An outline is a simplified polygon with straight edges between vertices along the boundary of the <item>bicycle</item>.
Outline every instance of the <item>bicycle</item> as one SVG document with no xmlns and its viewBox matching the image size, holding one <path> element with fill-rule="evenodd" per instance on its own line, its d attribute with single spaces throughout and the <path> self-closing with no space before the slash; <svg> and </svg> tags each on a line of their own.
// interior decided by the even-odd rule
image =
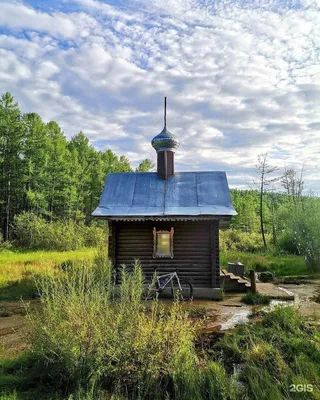
<svg viewBox="0 0 320 400">
<path fill-rule="evenodd" d="M 193 287 L 191 283 L 187 280 L 183 278 L 179 278 L 177 271 L 170 273 L 165 273 L 159 276 L 156 270 L 155 271 L 152 280 L 149 282 L 145 280 L 146 287 L 143 294 L 143 299 L 148 300 L 154 299 L 158 299 L 160 292 L 161 294 L 170 283 L 171 287 L 171 293 L 174 299 L 177 299 L 181 301 L 186 301 L 192 299 L 193 291 Z"/>
</svg>

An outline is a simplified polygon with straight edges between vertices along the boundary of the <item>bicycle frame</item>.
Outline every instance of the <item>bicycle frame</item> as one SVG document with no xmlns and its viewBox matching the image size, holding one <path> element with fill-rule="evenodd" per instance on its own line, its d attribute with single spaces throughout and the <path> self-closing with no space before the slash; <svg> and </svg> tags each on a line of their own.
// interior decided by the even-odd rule
<svg viewBox="0 0 320 400">
<path fill-rule="evenodd" d="M 159 291 L 163 291 L 168 284 L 175 278 L 178 284 L 180 292 L 182 290 L 177 272 L 172 272 L 174 273 L 170 273 L 162 275 L 157 275 L 157 279 L 158 289 Z M 161 279 L 166 278 L 167 276 L 167 278 L 163 284 L 161 284 Z"/>
</svg>

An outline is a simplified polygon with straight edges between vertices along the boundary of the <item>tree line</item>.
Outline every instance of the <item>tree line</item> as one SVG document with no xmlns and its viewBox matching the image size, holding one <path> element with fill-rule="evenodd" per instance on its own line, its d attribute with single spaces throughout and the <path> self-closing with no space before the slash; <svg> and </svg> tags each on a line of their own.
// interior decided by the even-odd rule
<svg viewBox="0 0 320 400">
<path fill-rule="evenodd" d="M 1 95 L 0 104 L 0 232 L 6 240 L 10 239 L 12 225 L 15 217 L 24 211 L 32 212 L 49 220 L 67 220 L 91 222 L 91 212 L 97 206 L 103 187 L 106 175 L 113 172 L 129 172 L 133 171 L 129 161 L 125 156 L 119 156 L 110 150 L 99 151 L 89 144 L 89 140 L 81 131 L 69 140 L 65 136 L 59 125 L 53 121 L 45 123 L 37 113 L 22 113 L 10 92 Z M 138 166 L 137 171 L 148 171 L 154 167 L 150 160 L 146 159 Z"/>
<path fill-rule="evenodd" d="M 258 162 L 255 171 L 258 175 L 258 179 L 255 183 L 257 188 L 253 190 L 245 190 L 231 189 L 231 196 L 233 204 L 238 213 L 232 220 L 231 227 L 250 233 L 255 232 L 261 234 L 261 239 L 264 246 L 267 247 L 266 233 L 271 235 L 273 244 L 276 244 L 279 236 L 286 228 L 292 215 L 300 208 L 305 209 L 306 203 L 314 202 L 320 205 L 320 199 L 304 194 L 304 187 L 303 174 L 304 166 L 299 172 L 291 168 L 285 170 L 283 174 L 279 174 L 279 169 L 275 166 L 270 166 L 267 153 L 258 155 Z M 277 188 L 276 190 L 274 184 L 277 183 Z"/>
<path fill-rule="evenodd" d="M 110 150 L 98 151 L 91 146 L 88 139 L 81 131 L 68 140 L 58 124 L 53 121 L 45 123 L 37 113 L 22 113 L 11 94 L 6 92 L 0 98 L 0 239 L 11 240 L 14 218 L 25 212 L 29 214 L 20 217 L 24 227 L 33 219 L 32 215 L 40 217 L 45 221 L 63 223 L 67 226 L 79 223 L 90 225 L 92 211 L 97 205 L 103 189 L 106 175 L 113 172 L 130 172 L 134 170 L 125 156 L 119 156 Z M 231 220 L 231 227 L 235 230 L 260 235 L 260 241 L 265 250 L 271 245 L 277 245 L 288 251 L 298 251 L 307 257 L 311 254 L 317 264 L 320 264 L 320 241 L 318 233 L 320 228 L 320 199 L 304 195 L 303 169 L 300 173 L 288 168 L 282 175 L 274 176 L 278 169 L 269 165 L 267 154 L 263 154 L 258 157 L 257 171 L 258 175 L 256 190 L 231 190 L 232 201 L 239 214 Z M 146 172 L 154 168 L 154 164 L 146 158 L 140 164 L 136 170 Z M 270 189 L 277 180 L 279 189 Z M 256 241 L 256 236 L 252 235 L 252 241 Z"/>
</svg>

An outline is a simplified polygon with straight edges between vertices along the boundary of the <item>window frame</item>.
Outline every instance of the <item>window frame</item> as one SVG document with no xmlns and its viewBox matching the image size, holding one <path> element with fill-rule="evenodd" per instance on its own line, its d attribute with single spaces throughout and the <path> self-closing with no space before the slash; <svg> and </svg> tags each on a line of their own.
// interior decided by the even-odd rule
<svg viewBox="0 0 320 400">
<path fill-rule="evenodd" d="M 153 229 L 153 258 L 174 258 L 173 247 L 173 243 L 174 229 L 172 226 L 170 230 L 158 230 L 155 226 Z M 158 249 L 158 240 L 159 234 L 169 234 L 170 240 L 170 252 L 164 255 L 163 254 L 159 254 Z"/>
</svg>

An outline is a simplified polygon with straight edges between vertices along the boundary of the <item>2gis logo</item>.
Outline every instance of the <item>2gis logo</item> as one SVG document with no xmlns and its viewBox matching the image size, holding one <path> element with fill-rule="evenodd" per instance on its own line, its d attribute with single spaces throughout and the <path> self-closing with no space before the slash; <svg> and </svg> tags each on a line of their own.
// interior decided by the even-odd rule
<svg viewBox="0 0 320 400">
<path fill-rule="evenodd" d="M 313 385 L 311 384 L 291 384 L 290 387 L 290 392 L 312 392 L 313 390 Z"/>
</svg>

